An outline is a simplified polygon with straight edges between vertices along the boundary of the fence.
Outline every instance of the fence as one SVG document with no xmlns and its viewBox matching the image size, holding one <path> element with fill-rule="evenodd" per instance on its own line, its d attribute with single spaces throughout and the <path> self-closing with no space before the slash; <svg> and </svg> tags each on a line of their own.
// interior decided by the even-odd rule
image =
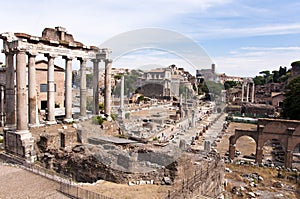
<svg viewBox="0 0 300 199">
<path fill-rule="evenodd" d="M 21 159 L 12 155 L 2 153 L 1 155 L 0 153 L 0 160 L 1 158 L 4 162 L 11 163 L 12 163 L 20 168 L 41 176 L 59 183 L 59 191 L 64 194 L 72 198 L 85 199 L 113 199 L 113 198 L 102 195 L 76 186 L 72 179 L 73 178 L 68 177 L 51 170 L 45 168 L 38 165 L 30 164 L 28 164 Z"/>
<path fill-rule="evenodd" d="M 72 198 L 83 199 L 113 199 L 113 198 L 102 195 L 85 189 L 83 189 L 80 187 L 65 183 L 61 182 L 60 184 L 59 191 L 68 196 Z"/>
<path fill-rule="evenodd" d="M 200 188 L 203 183 L 203 181 L 207 180 L 211 171 L 211 169 L 217 168 L 219 161 L 220 160 L 216 159 L 215 162 L 207 162 L 207 165 L 203 170 L 201 166 L 201 170 L 197 172 L 195 169 L 194 175 L 187 179 L 183 179 L 182 182 L 182 186 L 179 188 L 171 192 L 169 189 L 167 196 L 164 198 L 167 199 L 185 198 L 188 193 L 191 193 L 197 190 L 198 190 L 199 195 L 200 193 L 204 196 L 210 197 L 204 194 L 201 190 L 199 191 Z M 216 189 L 214 189 L 214 198 L 220 194 L 221 193 L 216 193 Z"/>
</svg>

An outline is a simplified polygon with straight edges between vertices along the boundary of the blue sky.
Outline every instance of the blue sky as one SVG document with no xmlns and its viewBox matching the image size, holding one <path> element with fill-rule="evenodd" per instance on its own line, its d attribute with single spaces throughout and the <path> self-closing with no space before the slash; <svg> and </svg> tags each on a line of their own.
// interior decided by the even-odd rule
<svg viewBox="0 0 300 199">
<path fill-rule="evenodd" d="M 7 1 L 1 0 L 0 32 L 23 32 L 33 35 L 40 35 L 44 27 L 64 26 L 73 35 L 75 39 L 89 45 L 99 45 L 114 36 L 132 30 L 143 28 L 160 28 L 175 31 L 191 39 L 204 49 L 217 67 L 217 71 L 236 76 L 253 76 L 266 69 L 272 70 L 277 69 L 281 66 L 285 66 L 289 68 L 292 61 L 300 60 L 300 2 L 289 0 L 283 1 L 259 0 L 167 0 L 163 1 L 155 0 L 146 1 L 126 0 L 115 1 L 103 0 L 66 0 L 62 1 L 54 0 L 35 1 L 31 0 L 23 1 Z M 137 67 L 147 64 L 157 64 L 161 65 L 176 64 L 184 67 L 189 64 L 177 57 L 167 53 L 163 54 L 153 51 L 142 52 L 129 54 L 117 60 L 114 64 L 121 67 Z M 0 61 L 4 59 L 2 54 Z"/>
</svg>

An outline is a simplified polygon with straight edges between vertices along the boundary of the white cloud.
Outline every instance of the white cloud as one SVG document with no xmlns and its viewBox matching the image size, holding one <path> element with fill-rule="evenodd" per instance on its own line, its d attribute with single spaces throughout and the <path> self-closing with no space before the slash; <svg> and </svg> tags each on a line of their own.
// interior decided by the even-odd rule
<svg viewBox="0 0 300 199">
<path fill-rule="evenodd" d="M 265 36 L 276 35 L 293 34 L 300 33 L 300 23 L 292 23 L 290 24 L 277 24 L 271 25 L 257 26 L 249 27 L 245 28 L 240 26 L 231 28 L 225 27 L 214 27 L 206 28 L 201 31 L 190 33 L 191 36 L 195 38 L 201 38 L 202 40 L 206 38 L 209 39 L 224 38 L 222 39 L 229 38 L 251 37 L 254 36 Z"/>
<path fill-rule="evenodd" d="M 292 47 L 265 47 L 267 48 L 261 47 L 243 47 L 235 51 L 235 53 L 225 57 L 223 56 L 215 57 L 214 59 L 217 64 L 217 70 L 220 72 L 224 72 L 231 75 L 244 76 L 253 76 L 257 75 L 260 71 L 265 70 L 278 70 L 279 66 L 285 66 L 290 69 L 290 65 L 293 61 L 300 60 L 300 47 L 290 46 Z"/>
</svg>

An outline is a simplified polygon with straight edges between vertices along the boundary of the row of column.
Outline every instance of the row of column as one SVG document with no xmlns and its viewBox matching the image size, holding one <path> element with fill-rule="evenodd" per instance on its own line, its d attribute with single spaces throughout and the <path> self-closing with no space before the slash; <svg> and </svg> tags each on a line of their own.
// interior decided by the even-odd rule
<svg viewBox="0 0 300 199">
<path fill-rule="evenodd" d="M 254 82 L 246 82 L 245 84 L 245 81 L 242 85 L 242 95 L 241 100 L 242 102 L 245 101 L 244 96 L 245 98 L 245 88 L 247 85 L 246 95 L 246 102 L 249 102 L 250 90 L 250 84 L 252 84 L 251 100 L 252 103 L 254 103 L 255 99 L 254 101 L 255 90 L 255 86 Z"/>
<path fill-rule="evenodd" d="M 26 50 L 20 50 L 16 52 L 16 98 L 15 97 L 15 86 L 14 57 L 14 52 L 7 52 L 6 55 L 6 107 L 6 125 L 8 128 L 13 127 L 16 123 L 16 130 L 28 130 L 28 123 L 34 125 L 38 123 L 37 114 L 37 103 L 36 80 L 35 58 L 37 54 L 28 53 L 28 99 L 29 105 L 27 109 L 27 101 L 26 74 Z M 47 82 L 48 89 L 47 90 L 47 124 L 56 124 L 55 115 L 55 93 L 54 70 L 54 63 L 55 55 L 45 54 L 48 59 Z M 65 121 L 71 121 L 72 119 L 72 57 L 62 57 L 66 60 L 65 75 Z M 81 117 L 86 117 L 86 60 L 79 58 L 80 62 L 80 76 L 81 80 L 80 93 L 80 113 Z M 15 107 L 15 99 L 17 100 Z"/>
</svg>

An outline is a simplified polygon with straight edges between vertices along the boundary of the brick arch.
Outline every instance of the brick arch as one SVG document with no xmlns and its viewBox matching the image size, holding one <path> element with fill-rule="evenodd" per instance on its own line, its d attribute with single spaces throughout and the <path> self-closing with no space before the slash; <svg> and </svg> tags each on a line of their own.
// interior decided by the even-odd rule
<svg viewBox="0 0 300 199">
<path fill-rule="evenodd" d="M 256 130 L 246 130 L 236 129 L 235 134 L 230 137 L 229 156 L 232 159 L 234 159 L 236 141 L 242 136 L 246 135 L 253 138 L 255 140 L 257 148 L 256 149 L 256 163 L 262 163 L 263 147 L 266 141 L 274 139 L 277 139 L 285 149 L 285 166 L 291 168 L 292 166 L 292 162 L 293 152 L 295 148 L 300 142 L 300 121 L 291 120 L 287 120 L 269 119 L 263 118 L 265 119 L 259 119 Z"/>
<path fill-rule="evenodd" d="M 257 143 L 257 136 L 254 135 L 250 133 L 246 132 L 247 133 L 241 132 L 236 133 L 232 138 L 232 142 L 231 140 L 232 144 L 236 144 L 237 140 L 242 137 L 245 136 L 251 137 L 255 142 L 257 146 L 258 141 Z"/>
<path fill-rule="evenodd" d="M 262 145 L 260 146 L 263 147 L 267 141 L 274 139 L 279 141 L 282 146 L 286 149 L 288 148 L 287 140 L 287 136 L 282 136 L 279 134 L 277 135 L 266 135 L 262 136 L 261 141 Z"/>
</svg>

